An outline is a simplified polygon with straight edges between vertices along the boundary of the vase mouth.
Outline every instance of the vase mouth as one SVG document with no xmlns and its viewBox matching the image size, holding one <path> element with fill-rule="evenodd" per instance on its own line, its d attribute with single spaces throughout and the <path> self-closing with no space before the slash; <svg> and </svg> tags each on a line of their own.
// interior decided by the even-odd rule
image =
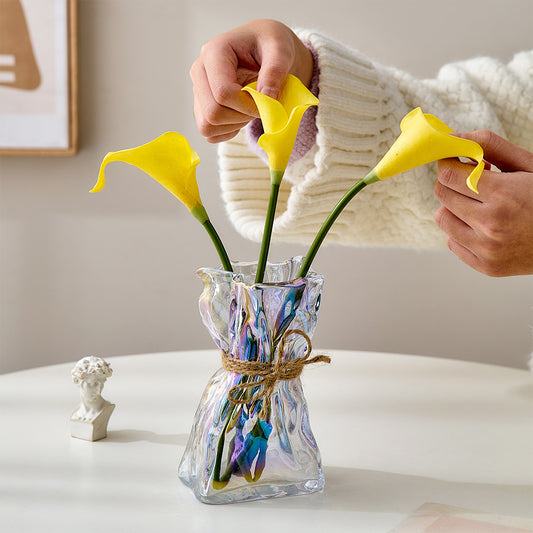
<svg viewBox="0 0 533 533">
<path fill-rule="evenodd" d="M 304 260 L 304 256 L 296 256 L 281 262 L 267 262 L 265 272 L 265 281 L 259 283 L 255 283 L 255 274 L 257 267 L 257 261 L 231 261 L 234 272 L 229 272 L 221 268 L 203 267 L 197 269 L 196 273 L 202 279 L 206 277 L 213 278 L 225 279 L 229 282 L 238 283 L 251 287 L 292 285 L 299 280 L 306 281 L 316 281 L 323 280 L 323 276 L 312 270 L 310 270 L 304 278 L 296 276 Z"/>
</svg>

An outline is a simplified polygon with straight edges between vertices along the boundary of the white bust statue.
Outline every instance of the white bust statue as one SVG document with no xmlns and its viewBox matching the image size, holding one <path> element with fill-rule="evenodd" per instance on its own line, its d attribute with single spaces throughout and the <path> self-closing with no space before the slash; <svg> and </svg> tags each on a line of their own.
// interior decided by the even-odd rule
<svg viewBox="0 0 533 533">
<path fill-rule="evenodd" d="M 81 400 L 80 404 L 70 417 L 71 436 L 86 440 L 95 441 L 107 436 L 107 424 L 115 406 L 103 398 L 101 394 L 106 379 L 112 375 L 112 370 L 108 362 L 98 357 L 91 356 L 80 359 L 72 371 L 72 378 L 74 383 L 80 387 L 80 394 Z"/>
</svg>

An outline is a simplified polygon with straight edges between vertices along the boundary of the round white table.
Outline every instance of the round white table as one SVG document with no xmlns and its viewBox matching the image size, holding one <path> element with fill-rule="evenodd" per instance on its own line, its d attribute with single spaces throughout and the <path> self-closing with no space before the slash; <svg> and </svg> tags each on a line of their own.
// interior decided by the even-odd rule
<svg viewBox="0 0 533 533">
<path fill-rule="evenodd" d="M 393 354 L 314 350 L 332 355 L 332 364 L 305 368 L 302 379 L 309 406 L 311 425 L 322 454 L 326 485 L 323 493 L 239 504 L 214 506 L 199 503 L 177 477 L 177 465 L 184 448 L 197 404 L 210 375 L 219 367 L 219 354 L 210 350 L 128 356 L 108 358 L 115 374 L 106 383 L 102 396 L 116 405 L 105 440 L 90 442 L 69 437 L 69 416 L 79 402 L 79 392 L 70 379 L 71 363 L 0 375 L 1 454 L 0 459 L 0 528 L 7 532 L 185 532 L 271 531 L 276 532 L 388 532 L 424 502 L 436 502 L 499 514 L 533 517 L 533 377 L 528 371 L 450 360 Z"/>
</svg>

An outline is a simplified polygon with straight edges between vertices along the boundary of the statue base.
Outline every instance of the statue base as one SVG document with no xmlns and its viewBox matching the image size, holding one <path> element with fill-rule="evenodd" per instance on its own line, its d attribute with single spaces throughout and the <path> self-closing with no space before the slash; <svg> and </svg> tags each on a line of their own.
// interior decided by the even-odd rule
<svg viewBox="0 0 533 533">
<path fill-rule="evenodd" d="M 107 404 L 104 408 L 92 421 L 84 421 L 71 417 L 70 422 L 71 437 L 82 439 L 82 440 L 93 441 L 101 440 L 107 436 L 107 427 L 109 419 L 115 407 L 115 404 Z"/>
</svg>

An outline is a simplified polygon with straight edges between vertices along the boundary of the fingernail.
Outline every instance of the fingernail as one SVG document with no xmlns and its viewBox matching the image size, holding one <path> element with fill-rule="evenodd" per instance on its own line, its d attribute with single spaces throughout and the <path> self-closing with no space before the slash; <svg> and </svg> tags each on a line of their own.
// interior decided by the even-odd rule
<svg viewBox="0 0 533 533">
<path fill-rule="evenodd" d="M 278 97 L 278 90 L 272 87 L 263 87 L 260 92 L 265 95 L 275 99 L 279 98 Z"/>
</svg>

